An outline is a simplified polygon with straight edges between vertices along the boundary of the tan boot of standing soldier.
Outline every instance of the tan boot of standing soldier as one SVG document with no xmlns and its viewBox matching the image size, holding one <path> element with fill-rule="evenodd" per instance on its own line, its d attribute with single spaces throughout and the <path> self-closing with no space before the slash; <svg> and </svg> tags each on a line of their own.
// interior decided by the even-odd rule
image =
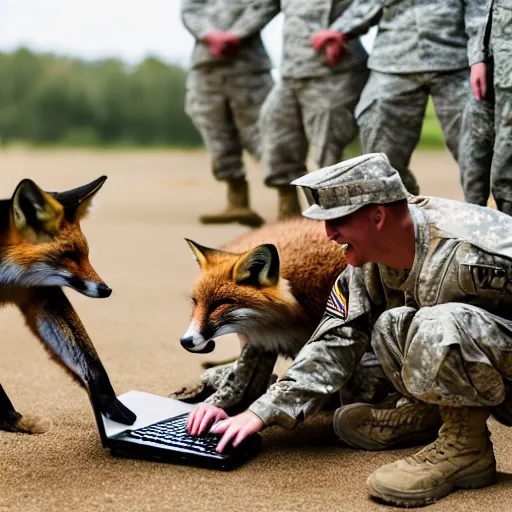
<svg viewBox="0 0 512 512">
<path fill-rule="evenodd" d="M 402 398 L 393 407 L 385 408 L 378 406 L 362 403 L 356 403 L 341 407 L 334 413 L 333 426 L 336 433 L 344 442 L 356 448 L 375 451 L 424 444 L 432 441 L 437 438 L 438 431 L 441 425 L 441 417 L 437 406 Z"/>
<path fill-rule="evenodd" d="M 440 430 L 438 439 L 414 455 L 383 466 L 374 472 L 367 480 L 370 495 L 387 503 L 400 506 L 413 507 L 427 505 L 445 496 L 457 488 L 481 488 L 496 481 L 496 463 L 488 429 L 486 423 L 488 416 L 488 408 L 458 408 L 440 407 L 443 424 Z"/>
<path fill-rule="evenodd" d="M 228 189 L 227 194 L 228 204 L 226 209 L 216 214 L 207 214 L 201 215 L 199 219 L 202 224 L 219 224 L 232 223 L 236 222 L 251 227 L 259 227 L 265 222 L 257 213 L 250 209 L 249 202 L 249 197 L 248 182 L 243 178 L 233 180 L 227 180 Z"/>
<path fill-rule="evenodd" d="M 301 209 L 297 193 L 297 190 L 295 186 L 277 186 L 278 196 L 278 213 L 277 220 L 283 220 L 291 217 L 300 216 L 301 214 Z"/>
</svg>

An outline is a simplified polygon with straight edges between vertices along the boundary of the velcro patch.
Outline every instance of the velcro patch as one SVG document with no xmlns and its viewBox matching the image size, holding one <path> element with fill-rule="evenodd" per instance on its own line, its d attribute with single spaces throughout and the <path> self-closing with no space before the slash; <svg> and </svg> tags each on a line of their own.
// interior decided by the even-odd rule
<svg viewBox="0 0 512 512">
<path fill-rule="evenodd" d="M 340 289 L 339 280 L 337 280 L 332 288 L 330 295 L 328 299 L 326 307 L 325 314 L 331 317 L 344 320 L 347 315 L 347 304 L 346 299 Z"/>
</svg>

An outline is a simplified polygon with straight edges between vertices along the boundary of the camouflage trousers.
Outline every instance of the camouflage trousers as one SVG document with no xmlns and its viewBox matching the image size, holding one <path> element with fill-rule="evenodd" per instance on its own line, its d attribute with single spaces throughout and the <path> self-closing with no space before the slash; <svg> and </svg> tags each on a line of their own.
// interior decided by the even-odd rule
<svg viewBox="0 0 512 512">
<path fill-rule="evenodd" d="M 494 102 L 489 97 L 479 101 L 471 94 L 463 113 L 460 139 L 459 162 L 461 177 L 461 182 L 466 202 L 486 206 L 491 189 L 491 167 L 492 163 L 495 131 L 494 124 Z"/>
<path fill-rule="evenodd" d="M 496 201 L 498 208 L 511 215 L 510 207 L 512 202 L 512 88 L 508 90 L 497 87 L 494 90 L 494 96 L 491 100 L 487 99 L 479 102 L 473 97 L 469 100 L 464 112 L 461 132 L 460 151 L 460 160 L 461 180 L 466 201 L 486 206 L 490 191 Z"/>
<path fill-rule="evenodd" d="M 510 208 L 512 205 L 512 87 L 506 88 L 495 86 L 495 135 L 494 154 L 492 164 L 492 169 L 491 188 L 495 199 L 499 209 L 505 211 L 501 206 L 504 201 L 508 203 L 506 214 L 512 215 Z"/>
<path fill-rule="evenodd" d="M 354 110 L 368 75 L 366 67 L 343 73 L 320 77 L 297 79 L 285 78 L 272 89 L 262 109 L 260 120 L 262 139 L 262 159 L 265 170 L 265 183 L 269 186 L 279 186 L 288 184 L 295 179 L 307 173 L 306 161 L 309 151 L 315 167 L 325 167 L 341 161 L 344 149 L 357 135 L 358 130 L 354 115 Z"/>
<path fill-rule="evenodd" d="M 224 73 L 220 70 L 194 70 L 188 75 L 185 109 L 200 133 L 211 157 L 213 173 L 217 180 L 230 180 L 245 177 L 245 170 L 242 158 L 244 148 L 258 160 L 260 157 L 260 136 L 258 128 L 258 120 L 261 107 L 273 84 L 270 72 L 262 72 L 238 75 Z"/>
<path fill-rule="evenodd" d="M 376 322 L 372 336 L 372 345 L 385 373 L 399 392 L 426 402 L 448 406 L 496 406 L 503 401 L 505 394 L 505 383 L 512 379 L 512 321 L 501 318 L 474 306 L 461 303 L 447 303 L 417 310 L 409 307 L 394 308 L 383 313 Z"/>
<path fill-rule="evenodd" d="M 383 73 L 372 70 L 356 109 L 356 114 L 364 153 L 385 152 L 392 165 L 399 172 L 408 191 L 415 195 L 419 194 L 419 186 L 415 177 L 409 168 L 411 156 L 420 139 L 428 98 L 432 98 L 436 114 L 442 128 L 446 146 L 457 161 L 462 113 L 469 96 L 469 69 L 457 70 L 459 71 L 400 74 Z"/>
</svg>

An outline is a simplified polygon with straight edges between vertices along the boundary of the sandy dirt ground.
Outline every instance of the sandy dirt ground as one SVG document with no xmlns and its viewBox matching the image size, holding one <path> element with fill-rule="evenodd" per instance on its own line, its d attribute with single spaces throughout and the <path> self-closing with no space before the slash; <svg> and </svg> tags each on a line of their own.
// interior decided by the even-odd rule
<svg viewBox="0 0 512 512">
<path fill-rule="evenodd" d="M 383 453 L 366 453 L 347 448 L 334 438 L 328 415 L 323 414 L 289 432 L 274 426 L 263 433 L 264 447 L 260 455 L 234 472 L 221 472 L 164 464 L 114 458 L 101 447 L 87 395 L 52 361 L 23 324 L 18 312 L 12 307 L 1 312 L 0 329 L 4 349 L 0 364 L 1 382 L 19 411 L 44 415 L 53 421 L 52 429 L 44 435 L 30 436 L 0 432 L 0 511 L 237 511 L 376 511 L 393 510 L 368 499 L 364 480 L 378 466 L 414 452 L 410 449 Z M 187 236 L 206 246 L 219 246 L 246 231 L 241 226 L 203 227 L 197 221 L 198 213 L 222 207 L 225 189 L 211 178 L 207 155 L 203 152 L 152 151 L 148 152 L 29 151 L 15 148 L 0 152 L 0 187 L 3 197 L 9 197 L 20 179 L 30 177 L 48 191 L 77 187 L 105 173 L 109 178 L 98 197 L 100 207 L 81 225 L 89 240 L 92 264 L 115 292 L 108 300 L 94 300 L 69 291 L 68 295 L 88 330 L 118 394 L 134 389 L 165 395 L 200 376 L 202 356 L 189 354 L 179 346 L 179 339 L 187 327 L 190 307 L 188 296 L 198 266 L 183 239 Z M 512 432 L 490 420 L 500 479 L 494 487 L 475 491 L 459 491 L 427 509 L 457 511 L 512 510 Z M 462 199 L 457 168 L 447 153 L 417 153 L 412 162 L 424 193 Z M 262 170 L 251 161 L 249 167 L 254 206 L 270 222 L 276 217 L 276 194 L 262 185 Z M 214 356 L 220 359 L 238 353 L 236 339 L 227 337 L 219 342 Z"/>
</svg>

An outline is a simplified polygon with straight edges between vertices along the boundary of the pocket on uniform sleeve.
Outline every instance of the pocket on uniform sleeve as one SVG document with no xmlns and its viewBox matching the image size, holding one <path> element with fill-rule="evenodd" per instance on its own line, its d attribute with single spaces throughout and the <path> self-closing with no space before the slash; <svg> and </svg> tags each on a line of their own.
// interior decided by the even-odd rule
<svg viewBox="0 0 512 512">
<path fill-rule="evenodd" d="M 508 270 L 497 265 L 491 265 L 469 262 L 461 262 L 459 268 L 459 285 L 462 291 L 469 295 L 478 296 L 484 293 L 494 294 L 493 292 L 501 293 L 507 289 L 508 281 Z"/>
</svg>

